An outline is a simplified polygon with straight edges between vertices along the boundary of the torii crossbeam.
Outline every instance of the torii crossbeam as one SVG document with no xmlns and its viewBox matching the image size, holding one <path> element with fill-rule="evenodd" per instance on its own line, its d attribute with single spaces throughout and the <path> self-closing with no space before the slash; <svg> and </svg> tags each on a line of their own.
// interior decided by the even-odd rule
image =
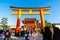
<svg viewBox="0 0 60 40">
<path fill-rule="evenodd" d="M 11 13 L 15 15 L 16 13 L 17 17 L 17 21 L 16 28 L 16 33 L 18 33 L 20 29 L 20 23 L 21 15 L 40 15 L 41 21 L 41 27 L 44 28 L 45 26 L 44 15 L 46 14 L 50 14 L 50 12 L 44 12 L 44 10 L 49 10 L 50 8 L 51 7 L 46 7 L 34 8 L 27 8 L 23 7 L 25 8 L 17 7 L 13 7 L 11 6 L 12 11 L 13 10 L 17 10 L 19 12 L 13 12 Z M 24 12 L 21 10 L 29 10 L 29 12 Z M 38 12 L 33 12 L 33 10 L 38 10 Z"/>
</svg>

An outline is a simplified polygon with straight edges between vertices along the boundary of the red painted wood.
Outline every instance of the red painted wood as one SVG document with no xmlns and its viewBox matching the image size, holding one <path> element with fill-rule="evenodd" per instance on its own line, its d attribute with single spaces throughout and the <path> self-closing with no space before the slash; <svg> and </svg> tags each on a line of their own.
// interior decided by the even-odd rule
<svg viewBox="0 0 60 40">
<path fill-rule="evenodd" d="M 41 23 L 41 27 L 44 28 L 43 20 L 42 17 L 43 19 L 42 14 L 42 10 L 40 10 L 40 15 Z"/>
<path fill-rule="evenodd" d="M 20 18 L 17 18 L 16 30 L 16 33 L 19 32 L 20 28 Z"/>
</svg>

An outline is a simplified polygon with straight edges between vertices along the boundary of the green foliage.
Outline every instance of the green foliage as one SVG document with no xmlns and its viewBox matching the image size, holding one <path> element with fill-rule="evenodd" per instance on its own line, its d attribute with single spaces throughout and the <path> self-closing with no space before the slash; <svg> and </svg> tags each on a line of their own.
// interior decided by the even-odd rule
<svg viewBox="0 0 60 40">
<path fill-rule="evenodd" d="M 51 28 L 52 27 L 52 23 L 50 22 L 45 21 L 45 25 L 46 27 L 50 27 Z"/>
<path fill-rule="evenodd" d="M 0 20 L 2 20 L 1 23 L 4 30 L 6 30 L 6 29 L 8 26 L 7 27 L 8 19 L 4 17 Z"/>
<path fill-rule="evenodd" d="M 4 17 L 0 20 L 2 20 L 1 24 L 6 25 L 8 22 L 7 23 L 8 19 Z"/>
</svg>

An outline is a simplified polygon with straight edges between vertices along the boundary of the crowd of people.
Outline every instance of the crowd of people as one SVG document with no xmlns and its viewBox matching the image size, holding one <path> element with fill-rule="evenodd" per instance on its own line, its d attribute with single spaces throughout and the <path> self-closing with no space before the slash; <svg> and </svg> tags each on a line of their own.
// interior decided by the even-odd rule
<svg viewBox="0 0 60 40">
<path fill-rule="evenodd" d="M 60 40 L 60 29 L 56 27 L 53 25 L 53 28 L 54 32 L 52 36 L 52 33 L 49 27 L 46 27 L 42 28 L 40 33 L 43 35 L 43 40 Z M 11 32 L 8 30 L 5 31 L 1 30 L 0 31 L 0 37 L 1 37 L 3 33 L 4 35 L 4 40 L 7 40 L 5 39 L 9 40 L 9 39 L 11 36 Z M 22 31 L 21 32 L 21 36 L 26 38 L 25 39 L 25 40 L 29 40 L 29 31 L 28 30 L 24 30 Z M 32 32 L 31 33 L 32 35 Z"/>
<path fill-rule="evenodd" d="M 49 27 L 46 27 L 42 28 L 40 33 L 43 35 L 43 40 L 60 40 L 60 30 L 57 26 L 56 28 L 53 24 L 53 30 L 52 31 L 54 32 L 52 36 L 52 33 Z M 27 40 L 27 39 L 29 36 L 26 37 L 25 35 L 26 39 Z M 23 32 L 22 34 L 24 34 Z M 28 32 L 27 34 L 29 34 Z M 32 32 L 31 33 L 32 35 Z"/>
<path fill-rule="evenodd" d="M 11 36 L 11 32 L 8 30 L 0 30 L 0 38 L 2 39 L 3 36 L 4 40 L 9 40 L 9 39 Z"/>
<path fill-rule="evenodd" d="M 11 36 L 11 32 L 9 30 L 5 30 L 7 31 L 4 33 L 5 38 L 4 36 L 4 40 L 7 40 L 5 39 L 9 40 L 9 39 Z"/>
<path fill-rule="evenodd" d="M 60 30 L 57 26 L 56 28 L 53 24 L 53 32 L 54 30 L 53 36 L 51 30 L 50 31 L 49 27 L 46 27 L 41 30 L 41 32 L 43 35 L 43 40 L 60 40 Z"/>
</svg>

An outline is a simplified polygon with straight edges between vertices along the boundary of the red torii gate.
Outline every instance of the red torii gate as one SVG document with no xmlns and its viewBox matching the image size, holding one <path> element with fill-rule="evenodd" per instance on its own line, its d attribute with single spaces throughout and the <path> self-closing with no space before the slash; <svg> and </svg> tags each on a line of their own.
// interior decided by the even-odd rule
<svg viewBox="0 0 60 40">
<path fill-rule="evenodd" d="M 26 14 L 30 15 L 30 14 L 34 15 L 32 14 L 36 15 L 34 14 L 39 14 L 41 19 L 41 27 L 44 28 L 45 27 L 44 14 L 50 14 L 50 12 L 42 12 L 45 10 L 49 10 L 50 8 L 51 7 L 46 7 L 34 8 L 26 8 L 14 7 L 11 6 L 12 11 L 13 10 L 17 10 L 19 12 L 12 12 L 12 14 L 14 14 L 18 15 L 17 18 L 16 31 L 16 33 L 18 33 L 20 29 L 20 23 L 21 15 L 24 14 L 25 15 Z M 39 12 L 32 12 L 32 10 L 39 10 Z M 21 10 L 29 10 L 29 12 L 24 12 Z"/>
</svg>

